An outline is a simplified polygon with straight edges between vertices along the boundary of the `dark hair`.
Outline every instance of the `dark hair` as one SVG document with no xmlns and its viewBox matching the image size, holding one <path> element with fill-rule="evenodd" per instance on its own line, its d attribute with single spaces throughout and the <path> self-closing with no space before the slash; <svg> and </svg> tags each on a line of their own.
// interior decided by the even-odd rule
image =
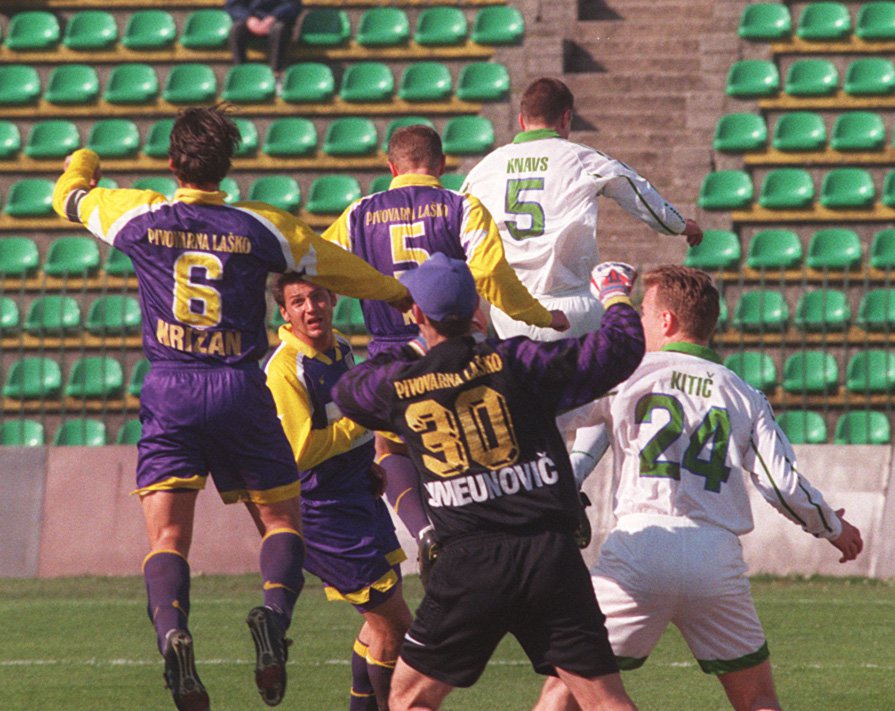
<svg viewBox="0 0 895 711">
<path fill-rule="evenodd" d="M 560 80 L 546 77 L 537 79 L 528 86 L 522 96 L 520 107 L 520 111 L 523 117 L 527 121 L 535 120 L 550 125 L 556 124 L 566 111 L 572 110 L 574 106 L 574 98 L 568 87 Z"/>
<path fill-rule="evenodd" d="M 433 170 L 439 167 L 444 156 L 441 139 L 438 133 L 430 127 L 422 124 L 415 124 L 397 129 L 389 139 L 388 148 L 388 159 L 401 172 L 410 168 L 417 168 L 426 167 Z"/>
<path fill-rule="evenodd" d="M 182 182 L 197 185 L 218 184 L 227 174 L 231 166 L 231 158 L 240 142 L 239 129 L 229 117 L 227 105 L 218 105 L 210 108 L 186 108 L 179 112 L 172 129 L 168 154 L 176 177 Z"/>
<path fill-rule="evenodd" d="M 660 306 L 668 309 L 676 315 L 683 333 L 698 340 L 707 341 L 714 331 L 720 311 L 719 302 L 719 293 L 709 274 L 701 270 L 677 265 L 662 265 L 644 274 L 643 281 L 646 289 L 656 286 L 656 303 Z"/>
<path fill-rule="evenodd" d="M 438 334 L 446 338 L 453 338 L 467 335 L 471 332 L 473 317 L 463 318 L 450 316 L 441 321 L 437 321 L 429 318 L 429 323 Z"/>
<path fill-rule="evenodd" d="M 278 306 L 285 308 L 285 297 L 284 295 L 285 289 L 288 285 L 307 282 L 303 273 L 291 271 L 279 274 L 274 279 L 272 290 L 272 294 L 275 301 Z"/>
</svg>

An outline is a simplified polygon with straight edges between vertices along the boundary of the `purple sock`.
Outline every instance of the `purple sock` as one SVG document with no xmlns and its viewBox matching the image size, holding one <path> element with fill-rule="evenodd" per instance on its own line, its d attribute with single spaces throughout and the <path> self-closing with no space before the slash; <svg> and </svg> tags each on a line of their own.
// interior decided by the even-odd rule
<svg viewBox="0 0 895 711">
<path fill-rule="evenodd" d="M 367 646 L 360 639 L 356 639 L 354 644 L 351 663 L 352 681 L 350 698 L 349 711 L 377 711 L 378 707 L 375 694 L 368 675 L 366 658 Z"/>
<path fill-rule="evenodd" d="M 378 462 L 386 472 L 386 497 L 390 504 L 413 537 L 417 540 L 419 532 L 430 524 L 420 497 L 419 476 L 411 460 L 406 456 L 395 454 L 388 454 Z"/>
<path fill-rule="evenodd" d="M 397 659 L 389 660 L 376 660 L 367 652 L 367 671 L 371 685 L 379 702 L 379 708 L 387 709 L 391 681 L 394 671 Z"/>
<path fill-rule="evenodd" d="M 188 629 L 187 625 L 190 603 L 189 597 L 190 589 L 190 570 L 187 561 L 174 551 L 158 551 L 147 556 L 143 564 L 143 572 L 147 593 L 148 604 L 147 609 L 148 615 L 156 630 L 158 649 L 164 654 L 165 637 L 171 629 Z"/>
<path fill-rule="evenodd" d="M 294 606 L 304 584 L 302 569 L 304 557 L 304 546 L 302 538 L 295 530 L 283 528 L 268 532 L 261 543 L 260 566 L 264 591 L 264 605 L 275 612 L 285 631 L 291 623 Z"/>
</svg>

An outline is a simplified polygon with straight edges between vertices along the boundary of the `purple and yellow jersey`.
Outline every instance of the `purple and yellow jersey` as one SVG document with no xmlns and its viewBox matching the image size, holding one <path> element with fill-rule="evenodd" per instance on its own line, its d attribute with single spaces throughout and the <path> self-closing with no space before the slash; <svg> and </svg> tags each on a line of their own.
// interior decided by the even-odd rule
<svg viewBox="0 0 895 711">
<path fill-rule="evenodd" d="M 293 335 L 290 324 L 283 324 L 279 330 L 280 344 L 265 366 L 268 386 L 272 393 L 283 429 L 292 447 L 301 478 L 303 498 L 334 499 L 359 493 L 370 495 L 370 471 L 374 457 L 372 433 L 351 420 L 342 416 L 332 399 L 330 391 L 341 376 L 355 365 L 349 342 L 337 331 L 334 349 L 326 352 L 319 352 Z"/>
<path fill-rule="evenodd" d="M 364 197 L 349 206 L 336 222 L 324 232 L 323 237 L 354 253 L 384 274 L 397 276 L 416 267 L 437 251 L 467 262 L 482 297 L 512 317 L 532 325 L 545 327 L 551 324 L 551 314 L 529 294 L 507 262 L 497 227 L 488 212 L 477 198 L 441 187 L 438 177 L 418 174 L 404 174 L 393 179 L 388 190 Z M 405 342 L 417 336 L 418 328 L 410 319 L 375 302 L 365 301 L 362 306 L 367 328 L 375 340 Z"/>
<path fill-rule="evenodd" d="M 232 365 L 259 360 L 268 350 L 265 290 L 269 272 L 300 271 L 315 283 L 340 293 L 361 298 L 397 301 L 406 296 L 406 289 L 394 279 L 387 278 L 360 260 L 331 245 L 291 215 L 263 203 L 224 204 L 225 193 L 180 188 L 172 201 L 153 191 L 89 188 L 89 182 L 100 161 L 94 152 L 82 149 L 73 153 L 70 165 L 54 186 L 53 207 L 60 216 L 84 225 L 94 236 L 130 256 L 137 275 L 143 323 L 143 345 L 149 360 Z"/>
<path fill-rule="evenodd" d="M 402 436 L 422 480 L 427 511 L 442 541 L 477 531 L 533 532 L 539 530 L 573 530 L 576 524 L 577 492 L 563 438 L 554 422 L 558 413 L 600 397 L 635 371 L 644 354 L 644 337 L 638 314 L 627 301 L 608 307 L 599 330 L 579 338 L 539 343 L 523 337 L 500 341 L 477 341 L 470 337 L 449 339 L 436 345 L 421 359 L 409 346 L 371 359 L 345 374 L 333 390 L 333 398 L 345 415 L 371 429 L 393 431 Z"/>
</svg>

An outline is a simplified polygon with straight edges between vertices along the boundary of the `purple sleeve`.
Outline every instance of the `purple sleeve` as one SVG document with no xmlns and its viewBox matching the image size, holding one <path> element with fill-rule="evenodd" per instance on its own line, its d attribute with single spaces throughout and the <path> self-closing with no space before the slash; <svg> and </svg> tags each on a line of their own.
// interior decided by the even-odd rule
<svg viewBox="0 0 895 711">
<path fill-rule="evenodd" d="M 537 342 L 524 338 L 515 338 L 501 343 L 497 349 L 504 355 L 518 377 L 524 378 L 538 399 L 557 412 L 566 411 L 596 399 L 630 376 L 639 365 L 646 349 L 640 318 L 635 309 L 625 304 L 617 304 L 610 307 L 603 316 L 599 330 L 576 339 L 572 338 L 553 342 Z"/>
<path fill-rule="evenodd" d="M 392 430 L 388 416 L 391 410 L 391 399 L 393 374 L 400 368 L 400 363 L 395 361 L 391 354 L 383 354 L 349 369 L 341 378 L 332 389 L 332 397 L 343 415 L 371 430 Z"/>
</svg>

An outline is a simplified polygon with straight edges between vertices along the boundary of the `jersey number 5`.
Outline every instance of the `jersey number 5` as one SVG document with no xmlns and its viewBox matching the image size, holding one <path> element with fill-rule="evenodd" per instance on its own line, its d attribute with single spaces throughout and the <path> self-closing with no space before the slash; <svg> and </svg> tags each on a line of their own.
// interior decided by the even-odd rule
<svg viewBox="0 0 895 711">
<path fill-rule="evenodd" d="M 192 280 L 194 271 L 203 271 L 205 280 L 220 280 L 223 273 L 223 264 L 217 256 L 203 252 L 183 252 L 174 263 L 174 315 L 179 322 L 198 328 L 214 327 L 221 322 L 221 296 L 219 291 L 210 285 L 197 283 Z M 193 304 L 199 305 L 200 311 L 193 311 Z"/>
<path fill-rule="evenodd" d="M 513 238 L 517 240 L 543 236 L 545 224 L 545 214 L 540 202 L 522 200 L 522 193 L 528 191 L 544 191 L 544 177 L 538 178 L 512 179 L 507 181 L 505 200 L 505 209 L 508 214 L 526 216 L 527 228 L 521 228 L 517 220 L 506 220 L 507 229 Z"/>
</svg>

